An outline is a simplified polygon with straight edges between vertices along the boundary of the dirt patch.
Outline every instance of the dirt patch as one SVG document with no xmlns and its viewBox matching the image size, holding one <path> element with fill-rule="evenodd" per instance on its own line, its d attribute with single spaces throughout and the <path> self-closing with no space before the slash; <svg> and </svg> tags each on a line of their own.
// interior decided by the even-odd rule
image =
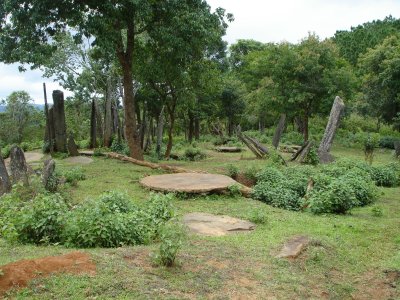
<svg viewBox="0 0 400 300">
<path fill-rule="evenodd" d="M 234 179 L 241 184 L 250 188 L 252 188 L 256 183 L 256 181 L 252 179 L 249 178 L 242 173 L 239 173 Z"/>
<path fill-rule="evenodd" d="M 74 157 L 69 157 L 64 160 L 65 162 L 73 164 L 80 164 L 84 165 L 89 164 L 93 162 L 93 159 L 89 157 L 83 156 L 78 156 Z"/>
<path fill-rule="evenodd" d="M 73 252 L 65 255 L 52 256 L 36 259 L 26 260 L 22 260 L 2 266 L 0 266 L 1 273 L 0 278 L 0 296 L 10 289 L 26 287 L 31 280 L 48 276 L 55 273 L 89 274 L 94 275 L 97 267 L 92 263 L 88 254 L 79 252 Z"/>
<path fill-rule="evenodd" d="M 400 295 L 399 290 L 395 288 L 399 284 L 400 278 L 400 270 L 391 270 L 389 271 L 384 271 L 382 275 L 372 271 L 365 274 L 357 279 L 358 284 L 357 287 L 357 292 L 353 293 L 352 299 L 357 300 L 361 300 L 374 299 L 378 300 L 382 299 L 400 299 Z"/>
</svg>

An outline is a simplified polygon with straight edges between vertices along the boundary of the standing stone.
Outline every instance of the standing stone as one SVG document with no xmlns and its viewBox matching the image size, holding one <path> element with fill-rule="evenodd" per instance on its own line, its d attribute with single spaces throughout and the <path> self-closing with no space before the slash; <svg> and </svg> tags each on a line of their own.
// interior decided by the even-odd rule
<svg viewBox="0 0 400 300">
<path fill-rule="evenodd" d="M 52 94 L 53 100 L 53 115 L 55 142 L 55 151 L 67 153 L 67 140 L 66 125 L 65 119 L 64 98 L 64 93 L 58 90 L 54 90 Z"/>
<path fill-rule="evenodd" d="M 330 153 L 329 153 L 333 142 L 334 136 L 339 125 L 341 115 L 343 110 L 345 106 L 343 100 L 337 96 L 333 104 L 329 119 L 324 135 L 322 139 L 318 150 L 318 154 L 320 158 L 321 163 L 327 163 L 333 161 L 333 158 Z"/>
<path fill-rule="evenodd" d="M 395 155 L 396 158 L 400 158 L 400 140 L 396 140 L 398 141 L 394 141 Z"/>
<path fill-rule="evenodd" d="M 273 145 L 275 148 L 276 149 L 278 148 L 281 137 L 283 133 L 285 127 L 286 115 L 287 114 L 281 114 L 279 121 L 279 122 L 275 131 L 273 139 Z"/>
<path fill-rule="evenodd" d="M 11 191 L 11 184 L 9 176 L 3 159 L 1 155 L 0 156 L 0 196 Z M 0 152 L 1 154 L 1 150 Z"/>
<path fill-rule="evenodd" d="M 42 173 L 42 182 L 45 189 L 50 191 L 54 191 L 54 188 L 50 182 L 50 181 L 53 176 L 55 169 L 55 163 L 53 159 L 49 159 L 44 162 L 44 167 Z"/>
<path fill-rule="evenodd" d="M 68 140 L 68 151 L 70 156 L 78 156 L 80 155 L 72 133 L 70 133 Z"/>
<path fill-rule="evenodd" d="M 10 166 L 12 181 L 14 183 L 21 181 L 25 184 L 23 185 L 27 185 L 29 184 L 28 179 L 28 168 L 25 157 L 24 153 L 21 148 L 17 147 L 19 146 L 13 145 L 10 151 Z"/>
</svg>

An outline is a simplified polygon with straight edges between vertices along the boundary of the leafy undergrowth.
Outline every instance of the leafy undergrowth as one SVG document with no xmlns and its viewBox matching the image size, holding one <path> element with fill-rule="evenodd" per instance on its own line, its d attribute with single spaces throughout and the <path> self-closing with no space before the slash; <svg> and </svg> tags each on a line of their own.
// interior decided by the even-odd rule
<svg viewBox="0 0 400 300">
<path fill-rule="evenodd" d="M 171 200 L 179 217 L 188 212 L 207 212 L 215 214 L 224 214 L 257 222 L 257 229 L 251 233 L 209 238 L 190 234 L 178 254 L 174 268 L 156 266 L 152 255 L 160 249 L 157 243 L 145 246 L 127 246 L 111 249 L 98 248 L 83 250 L 91 255 L 97 266 L 97 276 L 58 275 L 33 281 L 27 289 L 9 292 L 9 298 L 28 299 L 195 299 L 201 298 L 226 299 L 236 298 L 244 299 L 395 299 L 400 297 L 400 283 L 396 273 L 400 268 L 400 240 L 399 236 L 400 220 L 400 188 L 388 188 L 378 187 L 379 196 L 374 205 L 354 208 L 349 215 L 315 215 L 311 213 L 290 211 L 272 207 L 262 202 L 241 197 L 211 195 L 185 198 L 177 196 Z M 82 203 L 87 198 L 96 198 L 103 193 L 112 190 L 124 191 L 138 204 L 143 204 L 148 197 L 148 191 L 141 188 L 138 182 L 142 177 L 160 172 L 105 158 L 96 158 L 93 164 L 82 166 L 87 179 L 75 187 L 68 187 L 66 194 L 70 203 Z M 72 250 L 59 245 L 39 246 L 12 244 L 0 240 L 0 265 L 26 258 L 33 258 L 67 253 Z M 184 167 L 204 169 L 225 174 L 227 165 L 234 163 L 243 170 L 253 163 L 256 167 L 260 162 L 240 159 L 241 154 L 229 154 L 227 159 L 220 154 L 210 152 L 203 162 L 177 162 Z M 310 236 L 314 241 L 297 260 L 289 261 L 275 258 L 275 254 L 289 237 L 299 234 Z M 363 161 L 362 151 L 338 149 L 340 155 Z M 390 153 L 380 153 L 375 157 L 378 164 L 391 162 Z M 72 165 L 63 165 L 61 169 L 70 169 Z"/>
</svg>

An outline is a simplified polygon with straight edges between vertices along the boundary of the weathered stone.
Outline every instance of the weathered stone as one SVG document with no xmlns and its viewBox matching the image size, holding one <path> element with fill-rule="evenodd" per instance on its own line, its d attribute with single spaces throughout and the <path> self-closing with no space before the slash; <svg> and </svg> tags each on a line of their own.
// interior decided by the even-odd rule
<svg viewBox="0 0 400 300">
<path fill-rule="evenodd" d="M 53 159 L 49 159 L 44 162 L 44 167 L 42 173 L 42 183 L 46 190 L 50 190 L 52 191 L 54 187 L 50 185 L 49 181 L 53 176 L 55 169 L 55 162 Z"/>
<path fill-rule="evenodd" d="M 53 102 L 53 115 L 55 143 L 55 151 L 67 153 L 67 142 L 66 125 L 65 118 L 64 99 L 64 95 L 62 91 L 56 90 L 52 92 Z"/>
<path fill-rule="evenodd" d="M 74 140 L 74 138 L 72 132 L 69 136 L 68 143 L 68 151 L 70 156 L 78 156 L 80 155 L 76 144 Z"/>
<path fill-rule="evenodd" d="M 398 140 L 399 141 L 395 141 L 394 144 L 395 152 L 395 156 L 396 158 L 400 158 L 400 141 Z"/>
<path fill-rule="evenodd" d="M 281 137 L 285 128 L 286 116 L 286 114 L 281 114 L 277 127 L 274 134 L 272 143 L 276 150 L 278 148 Z"/>
<path fill-rule="evenodd" d="M 157 191 L 172 192 L 199 193 L 226 191 L 230 185 L 239 184 L 231 178 L 224 175 L 192 173 L 179 173 L 175 174 L 156 175 L 143 178 L 140 182 L 143 186 Z"/>
<path fill-rule="evenodd" d="M 28 179 L 28 168 L 23 150 L 19 147 L 15 145 L 11 147 L 10 154 L 10 166 L 12 181 L 14 183 L 21 181 L 26 185 L 28 185 L 29 184 Z"/>
<path fill-rule="evenodd" d="M 310 241 L 309 237 L 305 236 L 294 236 L 286 242 L 280 252 L 276 257 L 279 258 L 291 258 L 293 259 L 298 257 L 301 253 L 308 245 Z"/>
<path fill-rule="evenodd" d="M 343 100 L 337 96 L 334 101 L 331 111 L 329 119 L 325 132 L 318 149 L 318 153 L 320 158 L 321 163 L 327 163 L 332 161 L 333 157 L 329 153 L 331 148 L 336 131 L 339 126 L 340 119 L 343 111 L 345 107 Z"/>
<path fill-rule="evenodd" d="M 224 146 L 220 146 L 222 147 L 218 147 L 217 146 L 216 151 L 221 152 L 233 153 L 237 153 L 242 151 L 242 148 L 238 147 L 232 147 Z"/>
<path fill-rule="evenodd" d="M 11 184 L 9 176 L 6 168 L 5 163 L 1 155 L 0 156 L 0 196 L 11 191 Z M 0 148 L 0 152 L 1 154 L 1 150 Z"/>
<path fill-rule="evenodd" d="M 256 225 L 248 221 L 243 220 L 224 215 L 220 216 L 215 215 L 206 213 L 192 213 L 185 215 L 183 220 L 185 225 L 193 232 L 203 235 L 210 236 L 223 236 L 229 234 L 241 232 L 247 232 L 253 230 L 256 226 Z"/>
</svg>

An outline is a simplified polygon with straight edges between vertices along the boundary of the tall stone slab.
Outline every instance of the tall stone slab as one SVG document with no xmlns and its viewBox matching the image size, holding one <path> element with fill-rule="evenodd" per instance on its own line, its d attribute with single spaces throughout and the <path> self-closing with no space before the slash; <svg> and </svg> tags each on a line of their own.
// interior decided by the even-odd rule
<svg viewBox="0 0 400 300">
<path fill-rule="evenodd" d="M 0 156 L 0 196 L 11 191 L 11 184 L 9 176 L 6 168 L 5 163 L 1 155 Z M 1 154 L 1 150 L 0 148 L 0 152 Z"/>
<path fill-rule="evenodd" d="M 52 92 L 53 102 L 53 120 L 54 124 L 55 146 L 55 150 L 58 152 L 62 152 L 67 153 L 67 140 L 66 123 L 65 118 L 64 99 L 64 95 L 62 91 L 56 90 Z"/>
<path fill-rule="evenodd" d="M 11 172 L 12 182 L 15 183 L 22 181 L 24 185 L 28 185 L 29 184 L 28 177 L 28 168 L 23 150 L 19 147 L 15 145 L 11 147 L 10 154 L 10 168 Z"/>
<path fill-rule="evenodd" d="M 274 134 L 272 143 L 275 149 L 277 149 L 278 148 L 281 137 L 285 128 L 286 116 L 286 114 L 281 114 L 277 127 Z"/>
<path fill-rule="evenodd" d="M 339 125 L 341 116 L 343 111 L 345 107 L 343 100 L 337 96 L 334 101 L 331 111 L 328 123 L 323 137 L 319 146 L 318 153 L 321 163 L 328 163 L 333 161 L 333 157 L 330 153 L 330 151 L 336 131 Z"/>
</svg>

